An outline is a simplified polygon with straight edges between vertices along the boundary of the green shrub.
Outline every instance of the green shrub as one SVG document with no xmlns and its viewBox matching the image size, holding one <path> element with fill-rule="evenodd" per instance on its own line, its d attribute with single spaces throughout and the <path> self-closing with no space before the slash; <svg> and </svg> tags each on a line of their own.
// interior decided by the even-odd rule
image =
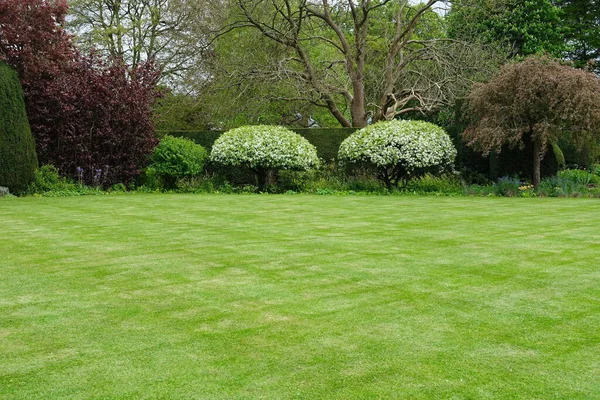
<svg viewBox="0 0 600 400">
<path fill-rule="evenodd" d="M 155 148 L 151 157 L 151 164 L 150 168 L 152 173 L 162 178 L 167 188 L 174 188 L 177 179 L 196 176 L 202 173 L 209 153 L 202 146 L 195 143 L 191 140 L 183 138 L 179 138 L 167 135 L 162 138 L 160 142 Z"/>
<path fill-rule="evenodd" d="M 429 174 L 425 174 L 424 176 L 418 177 L 410 180 L 406 186 L 406 190 L 410 192 L 414 192 L 419 194 L 424 193 L 455 194 L 463 194 L 463 185 L 461 181 L 457 176 L 451 175 L 436 176 Z"/>
<path fill-rule="evenodd" d="M 574 169 L 569 169 L 561 171 L 557 174 L 559 178 L 571 181 L 578 184 L 587 185 L 596 185 L 600 184 L 600 176 L 595 174 L 595 173 L 584 170 Z"/>
<path fill-rule="evenodd" d="M 23 94 L 16 71 L 0 61 L 0 186 L 7 186 L 12 193 L 20 193 L 26 190 L 28 186 L 33 180 L 34 172 L 38 165 L 38 160 L 35 150 L 35 146 L 26 114 Z"/>
<path fill-rule="evenodd" d="M 211 152 L 211 161 L 220 165 L 250 168 L 256 175 L 258 185 L 262 188 L 275 183 L 278 170 L 308 170 L 319 165 L 319 161 L 315 147 L 304 138 L 286 128 L 274 126 L 245 126 L 228 131 L 219 137 L 213 145 Z"/>
<path fill-rule="evenodd" d="M 585 184 L 574 180 L 569 177 L 554 176 L 542 179 L 536 191 L 539 196 L 548 197 L 578 197 L 589 191 Z"/>
<path fill-rule="evenodd" d="M 339 152 L 340 161 L 353 165 L 371 166 L 376 170 L 377 176 L 389 189 L 412 177 L 422 175 L 427 172 L 441 172 L 452 167 L 456 154 L 456 150 L 450 138 L 442 128 L 428 122 L 418 121 L 394 120 L 374 124 L 355 132 L 342 142 Z"/>
<path fill-rule="evenodd" d="M 94 195 L 105 194 L 105 192 L 97 187 L 91 187 L 71 182 L 67 179 L 60 176 L 57 168 L 51 165 L 44 165 L 35 171 L 34 175 L 34 179 L 27 189 L 27 193 L 31 195 L 49 197 L 62 197 L 88 195 Z"/>
<path fill-rule="evenodd" d="M 79 185 L 68 181 L 66 178 L 60 176 L 57 168 L 51 165 L 44 165 L 35 171 L 34 178 L 27 191 L 28 194 L 41 194 L 54 191 L 55 192 L 77 190 Z"/>
<path fill-rule="evenodd" d="M 515 177 L 502 177 L 492 186 L 492 193 L 498 196 L 511 197 L 515 197 L 520 196 L 520 187 L 525 187 L 521 183 L 519 179 Z M 529 189 L 529 185 L 524 185 L 527 186 Z"/>
</svg>

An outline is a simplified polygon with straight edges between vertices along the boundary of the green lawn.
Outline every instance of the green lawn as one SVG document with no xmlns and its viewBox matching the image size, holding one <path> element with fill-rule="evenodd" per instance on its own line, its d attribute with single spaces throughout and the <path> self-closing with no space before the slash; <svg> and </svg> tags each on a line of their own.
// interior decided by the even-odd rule
<svg viewBox="0 0 600 400">
<path fill-rule="evenodd" d="M 600 399 L 600 201 L 583 199 L 429 198 L 382 196 L 234 195 L 126 195 L 71 198 L 0 198 L 0 399 L 151 399 L 363 399 L 386 398 L 429 399 Z"/>
</svg>

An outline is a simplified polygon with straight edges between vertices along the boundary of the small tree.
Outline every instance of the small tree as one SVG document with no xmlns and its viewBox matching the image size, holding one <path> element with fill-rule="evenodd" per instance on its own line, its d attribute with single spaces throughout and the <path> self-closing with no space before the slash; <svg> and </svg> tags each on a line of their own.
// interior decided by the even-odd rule
<svg viewBox="0 0 600 400">
<path fill-rule="evenodd" d="M 258 185 L 263 187 L 267 184 L 275 183 L 277 171 L 282 169 L 295 170 L 308 170 L 319 165 L 319 161 L 315 147 L 303 137 L 283 127 L 261 125 L 263 126 L 247 126 L 233 129 L 221 135 L 213 145 L 211 153 L 211 160 L 216 163 L 224 165 L 248 167 L 256 174 Z"/>
<path fill-rule="evenodd" d="M 27 185 L 31 182 L 38 163 L 34 142 L 26 115 L 23 95 L 16 71 L 0 61 L 0 186 L 7 186 L 11 192 L 18 193 L 26 189 Z"/>
<path fill-rule="evenodd" d="M 378 178 L 390 189 L 409 178 L 434 170 L 441 171 L 452 166 L 456 155 L 456 150 L 450 138 L 442 128 L 433 124 L 422 121 L 395 120 L 386 122 L 380 122 L 357 131 L 344 140 L 340 146 L 339 155 L 340 161 L 351 164 L 368 166 L 376 169 Z"/>
<path fill-rule="evenodd" d="M 166 135 L 154 149 L 151 158 L 152 163 L 150 168 L 154 173 L 162 178 L 167 188 L 172 188 L 175 184 L 177 179 L 196 176 L 202 173 L 206 160 L 208 156 L 207 152 L 203 147 L 188 139 L 175 137 Z"/>
<path fill-rule="evenodd" d="M 532 182 L 535 187 L 539 185 L 541 176 L 540 165 L 549 145 L 556 143 L 559 138 L 567 139 L 575 145 L 580 147 L 598 135 L 600 126 L 600 80 L 594 74 L 575 69 L 546 57 L 531 57 L 522 62 L 505 65 L 497 75 L 487 83 L 475 86 L 468 97 L 467 110 L 472 122 L 464 132 L 463 137 L 469 145 L 487 155 L 493 150 L 499 153 L 503 145 L 522 147 L 527 140 L 533 144 L 533 177 Z"/>
</svg>

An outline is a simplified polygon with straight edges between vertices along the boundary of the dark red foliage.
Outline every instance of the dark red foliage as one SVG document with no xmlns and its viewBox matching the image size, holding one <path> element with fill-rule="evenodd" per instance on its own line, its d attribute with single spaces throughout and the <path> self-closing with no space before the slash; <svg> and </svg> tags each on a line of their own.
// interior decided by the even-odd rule
<svg viewBox="0 0 600 400">
<path fill-rule="evenodd" d="M 28 83 L 38 79 L 49 79 L 60 73 L 77 54 L 70 37 L 62 28 L 68 8 L 66 0 L 1 0 L 0 5 L 0 56 L 16 69 L 22 82 Z"/>
<path fill-rule="evenodd" d="M 73 45 L 70 36 L 61 28 L 67 8 L 65 0 L 3 0 L 0 4 L 0 55 L 19 72 L 25 95 L 28 115 L 35 140 L 40 163 L 56 165 L 63 175 L 81 178 L 85 183 L 107 185 L 119 182 L 128 182 L 139 172 L 156 143 L 151 120 L 151 106 L 157 94 L 156 85 L 159 74 L 152 64 L 145 64 L 132 71 L 119 60 L 104 61 L 96 55 L 82 56 Z"/>
<path fill-rule="evenodd" d="M 472 146 L 486 154 L 493 150 L 500 151 L 503 145 L 518 146 L 528 141 L 533 144 L 534 152 L 533 169 L 534 173 L 532 182 L 536 187 L 540 180 L 540 163 L 550 145 L 562 139 L 571 143 L 580 148 L 586 144 L 596 142 L 600 135 L 600 79 L 594 74 L 563 65 L 559 61 L 544 57 L 532 56 L 521 62 L 506 64 L 498 74 L 485 84 L 476 85 L 468 97 L 468 111 L 472 122 L 463 134 L 463 138 Z"/>
</svg>

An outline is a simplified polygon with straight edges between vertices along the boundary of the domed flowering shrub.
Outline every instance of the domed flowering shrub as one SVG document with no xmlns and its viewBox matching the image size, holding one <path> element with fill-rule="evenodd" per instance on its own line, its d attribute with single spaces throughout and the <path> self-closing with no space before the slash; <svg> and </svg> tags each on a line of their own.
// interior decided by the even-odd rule
<svg viewBox="0 0 600 400">
<path fill-rule="evenodd" d="M 338 158 L 343 163 L 370 167 L 376 170 L 378 178 L 390 189 L 411 177 L 418 176 L 426 172 L 440 172 L 451 167 L 456 156 L 456 150 L 450 138 L 442 128 L 431 123 L 419 121 L 394 120 L 374 124 L 355 132 L 341 143 Z"/>
<path fill-rule="evenodd" d="M 246 167 L 256 174 L 259 186 L 263 187 L 267 184 L 275 183 L 277 171 L 282 169 L 293 170 L 308 170 L 319 165 L 319 161 L 315 147 L 303 137 L 283 127 L 259 125 L 261 126 L 246 126 L 230 130 L 221 135 L 213 144 L 210 158 L 212 162 L 224 165 Z"/>
</svg>

